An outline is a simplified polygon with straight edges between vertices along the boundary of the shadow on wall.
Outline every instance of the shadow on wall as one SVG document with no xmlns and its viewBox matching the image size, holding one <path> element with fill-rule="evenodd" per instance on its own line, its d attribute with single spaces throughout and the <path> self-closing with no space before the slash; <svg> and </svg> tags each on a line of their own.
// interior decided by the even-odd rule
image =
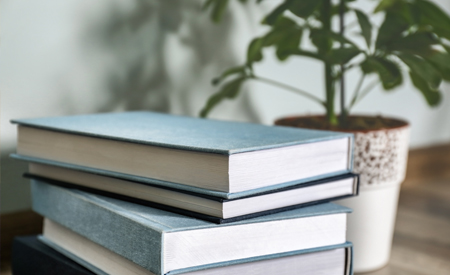
<svg viewBox="0 0 450 275">
<path fill-rule="evenodd" d="M 107 57 L 111 65 L 103 77 L 107 97 L 97 109 L 101 111 L 149 109 L 157 111 L 196 116 L 210 94 L 214 91 L 209 81 L 224 69 L 242 62 L 236 55 L 237 50 L 233 43 L 236 38 L 236 31 L 233 26 L 236 15 L 228 12 L 221 24 L 215 25 L 208 19 L 208 14 L 200 9 L 202 1 L 169 0 L 163 1 L 158 0 L 148 1 L 137 0 L 125 5 L 116 1 L 108 5 L 105 18 L 90 27 L 83 38 L 88 56 L 93 59 L 97 59 Z M 233 109 L 239 110 L 241 119 L 253 121 L 258 120 L 245 93 L 240 103 L 231 105 Z"/>
<path fill-rule="evenodd" d="M 202 1 L 170 0 L 136 0 L 132 1 L 106 0 L 95 2 L 73 0 L 50 4 L 50 0 L 39 0 L 27 8 L 33 10 L 32 26 L 18 30 L 12 28 L 28 14 L 20 15 L 24 5 L 13 1 L 3 11 L 8 33 L 16 35 L 2 49 L 2 57 L 8 57 L 2 65 L 2 98 L 9 103 L 2 106 L 2 150 L 13 151 L 15 136 L 15 127 L 6 122 L 13 118 L 17 118 L 144 109 L 196 116 L 210 94 L 215 91 L 210 83 L 211 79 L 221 73 L 223 69 L 242 63 L 244 56 L 237 55 L 243 53 L 248 42 L 254 35 L 248 27 L 255 23 L 245 13 L 249 11 L 239 7 L 236 12 L 228 12 L 221 24 L 214 25 L 210 20 L 207 13 L 200 10 Z M 6 152 L 1 153 L 1 213 L 12 212 L 30 208 L 29 186 L 21 176 L 26 170 L 26 164 L 8 158 Z M 221 105 L 212 116 L 217 118 L 258 121 L 249 100 L 248 94 L 244 92 L 237 102 Z M 43 35 L 35 36 L 36 28 Z M 29 38 L 32 43 L 21 43 Z M 20 44 L 29 46 L 16 47 Z M 249 39 L 238 39 L 243 36 Z"/>
</svg>

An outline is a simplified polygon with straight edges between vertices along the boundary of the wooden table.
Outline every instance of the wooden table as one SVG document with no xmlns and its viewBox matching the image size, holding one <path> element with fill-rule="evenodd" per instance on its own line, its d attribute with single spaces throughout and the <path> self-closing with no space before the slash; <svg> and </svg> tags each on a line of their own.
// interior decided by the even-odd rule
<svg viewBox="0 0 450 275">
<path fill-rule="evenodd" d="M 373 275 L 450 275 L 450 145 L 412 151 L 409 160 L 407 177 L 401 189 L 399 204 L 390 262 L 387 266 L 377 271 L 363 274 Z M 0 275 L 11 274 L 8 261 L 2 263 Z"/>
</svg>

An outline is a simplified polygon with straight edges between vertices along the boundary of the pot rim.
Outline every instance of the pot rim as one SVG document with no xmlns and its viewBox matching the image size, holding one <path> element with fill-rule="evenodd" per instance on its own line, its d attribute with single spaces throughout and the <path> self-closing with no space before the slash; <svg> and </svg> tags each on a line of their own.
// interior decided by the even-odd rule
<svg viewBox="0 0 450 275">
<path fill-rule="evenodd" d="M 406 120 L 394 117 L 389 116 L 387 117 L 379 115 L 374 116 L 374 115 L 355 114 L 357 115 L 349 115 L 349 117 L 353 117 L 366 118 L 371 117 L 371 118 L 379 116 L 384 118 L 383 119 L 393 120 L 401 124 L 400 126 L 395 126 L 384 128 L 378 129 L 358 130 L 340 129 L 336 130 L 340 132 L 353 133 L 365 133 L 381 131 L 399 130 L 400 129 L 408 128 L 411 125 Z M 283 117 L 279 118 L 274 121 L 274 125 L 282 126 L 277 123 L 284 121 L 295 119 L 297 118 L 320 117 L 325 117 L 325 115 L 321 114 L 320 115 L 314 114 L 309 114 L 307 115 L 295 115 Z M 325 130 L 328 131 L 337 131 L 335 130 Z M 310 129 L 314 129 L 316 128 L 307 128 Z"/>
</svg>

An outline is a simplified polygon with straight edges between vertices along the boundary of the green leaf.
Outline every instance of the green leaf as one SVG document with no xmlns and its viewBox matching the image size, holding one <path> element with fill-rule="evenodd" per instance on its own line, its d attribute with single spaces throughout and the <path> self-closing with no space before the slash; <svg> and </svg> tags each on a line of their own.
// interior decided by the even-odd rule
<svg viewBox="0 0 450 275">
<path fill-rule="evenodd" d="M 277 49 L 276 53 L 279 60 L 284 60 L 291 55 L 293 55 L 299 48 L 300 41 L 302 36 L 302 29 L 298 30 L 294 29 L 295 30 L 289 30 L 284 32 L 284 36 L 280 38 L 280 39 L 276 44 Z"/>
<path fill-rule="evenodd" d="M 310 38 L 312 42 L 317 48 L 320 55 L 326 55 L 330 52 L 334 42 L 338 42 L 345 45 L 349 45 L 354 48 L 358 48 L 356 44 L 351 41 L 340 34 L 328 30 L 320 29 L 310 29 Z"/>
<path fill-rule="evenodd" d="M 404 18 L 397 15 L 391 12 L 387 12 L 384 20 L 382 24 L 379 29 L 377 39 L 375 44 L 377 48 L 382 48 L 387 46 L 391 43 L 397 39 L 401 37 L 402 33 L 409 28 L 409 24 Z"/>
<path fill-rule="evenodd" d="M 423 23 L 429 24 L 433 27 L 433 31 L 440 36 L 450 39 L 450 19 L 449 15 L 444 12 L 443 10 L 433 3 L 429 1 L 423 0 L 416 0 L 415 2 L 419 9 L 422 16 Z"/>
<path fill-rule="evenodd" d="M 424 58 L 440 72 L 442 78 L 448 81 L 450 81 L 450 54 L 447 52 L 440 52 L 436 51 Z"/>
<path fill-rule="evenodd" d="M 266 47 L 275 45 L 280 41 L 282 40 L 285 34 L 282 32 L 277 30 L 273 30 L 269 32 L 264 36 L 264 46 Z"/>
<path fill-rule="evenodd" d="M 271 46 L 277 44 L 279 44 L 280 41 L 285 40 L 285 36 L 289 35 L 289 31 L 301 30 L 300 26 L 297 25 L 292 19 L 285 17 L 281 17 L 279 18 L 278 18 L 271 31 L 267 33 L 264 37 L 264 46 Z"/>
<path fill-rule="evenodd" d="M 394 51 L 398 51 L 416 54 L 421 56 L 425 56 L 432 53 L 433 49 L 432 46 L 438 44 L 439 40 L 435 36 L 435 35 L 429 32 L 417 32 L 398 39 L 392 42 L 388 47 L 389 50 Z"/>
<path fill-rule="evenodd" d="M 294 21 L 286 17 L 280 17 L 275 24 L 270 32 L 263 36 L 263 47 L 271 46 L 275 46 L 277 50 L 277 56 L 280 60 L 284 60 L 290 56 L 294 51 L 298 50 L 303 33 L 303 29 Z"/>
<path fill-rule="evenodd" d="M 367 16 L 362 11 L 354 9 L 361 29 L 361 32 L 365 40 L 368 47 L 370 48 L 371 44 L 372 30 L 372 25 Z"/>
<path fill-rule="evenodd" d="M 278 19 L 289 7 L 289 5 L 291 1 L 287 1 L 280 5 L 276 8 L 263 19 L 262 23 L 265 24 L 270 25 L 274 25 Z"/>
<path fill-rule="evenodd" d="M 356 44 L 342 35 L 338 33 L 332 31 L 321 29 L 311 29 L 311 33 L 310 35 L 311 39 L 326 39 L 334 41 L 353 46 L 353 47 L 358 48 Z"/>
<path fill-rule="evenodd" d="M 226 70 L 218 77 L 213 79 L 212 82 L 213 85 L 217 85 L 224 79 L 231 75 L 236 74 L 245 74 L 245 66 L 239 66 L 237 67 L 233 67 Z"/>
<path fill-rule="evenodd" d="M 441 94 L 439 90 L 431 89 L 427 82 L 420 76 L 411 71 L 410 73 L 410 77 L 414 86 L 420 91 L 425 98 L 427 102 L 430 106 L 434 106 L 438 105 L 441 100 Z"/>
<path fill-rule="evenodd" d="M 348 47 L 350 48 L 342 48 L 332 49 L 326 57 L 327 62 L 331 64 L 344 64 L 348 62 L 362 52 L 358 49 L 353 47 Z"/>
<path fill-rule="evenodd" d="M 235 98 L 239 93 L 242 84 L 247 78 L 246 76 L 242 76 L 232 80 L 224 85 L 222 87 L 218 92 L 210 97 L 207 102 L 203 109 L 201 110 L 200 115 L 202 117 L 206 117 L 213 108 L 217 105 L 223 100 L 228 98 L 231 99 Z"/>
<path fill-rule="evenodd" d="M 223 15 L 224 14 L 228 4 L 228 0 L 215 0 L 213 3 L 213 5 L 211 15 L 211 20 L 216 23 L 220 22 L 221 19 Z"/>
<path fill-rule="evenodd" d="M 332 5 L 330 13 L 332 17 L 334 15 L 339 15 L 340 13 L 340 3 L 339 3 L 335 5 Z M 344 7 L 344 14 L 352 10 L 346 5 Z M 351 1 L 347 1 L 345 2 L 349 2 Z"/>
<path fill-rule="evenodd" d="M 261 61 L 263 57 L 262 53 L 262 49 L 264 45 L 264 38 L 254 38 L 249 45 L 247 52 L 247 64 L 250 65 L 255 62 L 260 61 Z"/>
<path fill-rule="evenodd" d="M 398 65 L 392 61 L 385 58 L 371 56 L 366 59 L 361 65 L 361 70 L 362 68 L 363 73 L 368 74 L 373 73 L 377 73 L 380 79 L 385 90 L 390 90 L 402 84 L 403 80 L 401 71 Z"/>
<path fill-rule="evenodd" d="M 290 4 L 288 9 L 294 14 L 297 16 L 305 19 L 313 14 L 321 4 L 321 0 L 298 0 L 296 1 L 291 1 L 289 2 Z"/>
<path fill-rule="evenodd" d="M 295 21 L 287 17 L 283 16 L 278 18 L 274 25 L 274 29 L 278 30 L 282 30 L 286 28 L 299 28 L 299 27 Z"/>
<path fill-rule="evenodd" d="M 374 10 L 373 13 L 378 13 L 376 12 L 384 11 L 388 9 L 394 5 L 397 1 L 395 0 L 382 0 L 377 6 Z"/>
<path fill-rule="evenodd" d="M 431 89 L 437 89 L 441 83 L 442 79 L 439 72 L 429 63 L 425 60 L 417 56 L 411 54 L 403 53 L 397 55 L 409 68 L 413 73 L 419 75 L 423 80 L 427 82 Z"/>
</svg>

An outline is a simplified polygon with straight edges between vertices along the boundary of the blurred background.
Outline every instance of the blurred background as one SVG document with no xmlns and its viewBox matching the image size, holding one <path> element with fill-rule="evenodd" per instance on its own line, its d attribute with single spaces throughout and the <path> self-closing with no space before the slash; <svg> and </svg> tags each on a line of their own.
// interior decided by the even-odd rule
<svg viewBox="0 0 450 275">
<path fill-rule="evenodd" d="M 79 0 L 56 1 L 52 0 L 3 0 L 0 11 L 1 39 L 0 49 L 1 133 L 1 215 L 30 209 L 29 185 L 20 177 L 26 165 L 6 157 L 15 150 L 16 127 L 8 122 L 12 119 L 132 110 L 151 110 L 193 116 L 197 116 L 209 96 L 216 91 L 210 80 L 228 67 L 244 63 L 247 45 L 252 38 L 263 33 L 265 29 L 259 23 L 264 15 L 280 1 L 265 1 L 258 6 L 252 1 L 244 6 L 233 0 L 220 25 L 212 23 L 207 12 L 201 11 L 202 0 L 99 0 L 95 1 Z M 388 92 L 374 90 L 353 110 L 357 114 L 377 114 L 402 118 L 410 122 L 412 126 L 410 148 L 417 149 L 450 143 L 450 86 L 443 86 L 444 95 L 441 104 L 435 108 L 428 107 L 421 94 L 412 88 L 410 83 L 405 83 L 401 88 Z M 315 114 L 324 112 L 316 103 L 278 88 L 259 83 L 247 83 L 237 100 L 223 103 L 211 113 L 210 118 L 256 122 L 271 125 L 276 118 L 296 114 Z M 302 58 L 290 59 L 281 64 L 270 54 L 266 54 L 265 60 L 255 68 L 258 74 L 310 91 L 320 97 L 325 96 L 321 64 Z M 437 0 L 440 6 L 450 13 L 450 0 Z M 349 74 L 347 81 L 350 91 L 354 87 L 357 77 Z M 372 9 L 374 1 L 361 1 L 361 9 Z"/>
</svg>

